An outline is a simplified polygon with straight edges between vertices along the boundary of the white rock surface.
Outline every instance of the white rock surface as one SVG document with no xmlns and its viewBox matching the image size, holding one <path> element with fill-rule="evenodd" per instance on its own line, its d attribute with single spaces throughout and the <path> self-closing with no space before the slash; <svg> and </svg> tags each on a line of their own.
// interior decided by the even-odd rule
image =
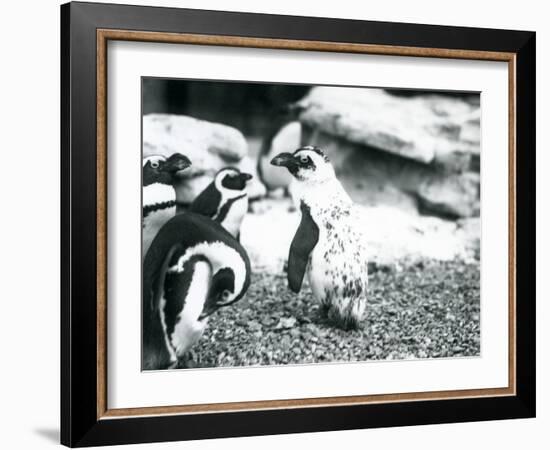
<svg viewBox="0 0 550 450">
<path fill-rule="evenodd" d="M 451 166 L 455 164 L 453 155 L 465 155 L 465 160 L 472 153 L 479 153 L 479 106 L 459 99 L 433 94 L 414 97 L 394 96 L 381 89 L 316 87 L 302 100 L 297 104 L 305 110 L 299 115 L 302 122 L 312 127 L 359 144 L 370 146 L 427 164 L 438 161 L 444 165 L 450 160 Z"/>
<path fill-rule="evenodd" d="M 479 215 L 479 188 L 480 178 L 478 173 L 468 172 L 460 174 L 447 174 L 449 175 L 424 180 L 418 188 L 417 193 L 421 205 L 425 208 L 432 211 L 439 211 L 440 213 L 458 217 L 467 217 Z"/>
</svg>

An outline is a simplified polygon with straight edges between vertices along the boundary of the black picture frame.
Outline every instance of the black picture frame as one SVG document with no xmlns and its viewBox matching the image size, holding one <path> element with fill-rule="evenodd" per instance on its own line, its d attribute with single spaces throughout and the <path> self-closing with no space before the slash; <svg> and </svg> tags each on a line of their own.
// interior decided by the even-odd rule
<svg viewBox="0 0 550 450">
<path fill-rule="evenodd" d="M 78 2 L 61 5 L 61 343 L 61 443 L 70 447 L 321 431 L 535 417 L 535 80 L 535 32 L 350 20 L 87 3 Z M 294 408 L 200 414 L 184 414 L 117 418 L 98 417 L 98 385 L 97 280 L 98 268 L 97 247 L 97 81 L 97 29 L 132 30 L 165 33 L 184 33 L 309 41 L 514 53 L 515 57 L 516 115 L 515 119 L 516 253 L 516 362 L 515 366 L 516 394 L 508 396 Z"/>
</svg>

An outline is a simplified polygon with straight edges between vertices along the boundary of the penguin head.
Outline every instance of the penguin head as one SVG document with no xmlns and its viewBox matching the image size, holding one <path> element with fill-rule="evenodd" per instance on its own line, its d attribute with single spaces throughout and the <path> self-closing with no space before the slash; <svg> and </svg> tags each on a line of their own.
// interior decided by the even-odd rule
<svg viewBox="0 0 550 450">
<path fill-rule="evenodd" d="M 217 190 L 225 194 L 228 198 L 239 196 L 246 192 L 247 183 L 253 176 L 238 169 L 233 167 L 227 167 L 219 170 L 214 179 L 214 183 Z"/>
<path fill-rule="evenodd" d="M 271 164 L 277 166 L 286 167 L 289 172 L 299 181 L 304 181 L 321 182 L 335 178 L 335 173 L 330 161 L 320 148 L 312 146 L 306 146 L 298 149 L 293 153 L 282 153 L 272 159 Z"/>
<path fill-rule="evenodd" d="M 239 292 L 235 293 L 235 277 L 232 268 L 224 267 L 217 272 L 213 278 L 209 293 L 199 320 L 202 320 L 209 316 L 220 308 L 226 306 L 228 306 L 238 300 L 237 295 L 238 297 Z"/>
<path fill-rule="evenodd" d="M 175 153 L 167 158 L 161 155 L 154 155 L 143 158 L 143 187 L 155 183 L 170 185 L 174 184 L 180 171 L 182 171 L 191 166 L 191 161 L 185 156 L 179 153 Z"/>
</svg>

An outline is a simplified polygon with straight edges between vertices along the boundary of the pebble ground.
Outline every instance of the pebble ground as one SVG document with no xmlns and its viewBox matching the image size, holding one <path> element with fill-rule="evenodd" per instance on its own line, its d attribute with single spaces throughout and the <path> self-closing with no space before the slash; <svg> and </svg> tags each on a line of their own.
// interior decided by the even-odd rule
<svg viewBox="0 0 550 450">
<path fill-rule="evenodd" d="M 428 260 L 405 266 L 399 270 L 386 268 L 376 270 L 370 275 L 367 312 L 361 328 L 353 331 L 344 331 L 336 328 L 320 315 L 318 306 L 306 282 L 298 296 L 287 288 L 286 274 L 254 273 L 247 295 L 237 303 L 216 313 L 210 318 L 207 330 L 196 347 L 194 366 L 206 367 L 293 364 L 475 356 L 480 354 L 479 264 L 460 261 L 441 262 Z"/>
</svg>

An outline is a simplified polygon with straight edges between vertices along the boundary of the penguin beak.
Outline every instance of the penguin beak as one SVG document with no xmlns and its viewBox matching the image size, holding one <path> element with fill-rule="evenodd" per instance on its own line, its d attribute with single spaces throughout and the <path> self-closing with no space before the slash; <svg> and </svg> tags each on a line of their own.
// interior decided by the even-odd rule
<svg viewBox="0 0 550 450">
<path fill-rule="evenodd" d="M 284 152 L 278 155 L 271 160 L 271 164 L 275 166 L 285 167 L 292 173 L 298 170 L 299 166 L 297 161 L 291 153 Z"/>
<path fill-rule="evenodd" d="M 246 182 L 252 179 L 254 177 L 251 174 L 242 172 L 240 175 L 241 181 L 242 179 L 245 183 Z"/>
<path fill-rule="evenodd" d="M 163 170 L 170 173 L 176 173 L 180 171 L 184 170 L 192 165 L 191 161 L 185 156 L 179 153 L 174 153 L 167 159 L 163 167 Z"/>
<path fill-rule="evenodd" d="M 209 308 L 211 309 L 206 309 L 199 315 L 198 320 L 198 321 L 202 321 L 207 318 L 217 310 L 213 308 Z"/>
</svg>

